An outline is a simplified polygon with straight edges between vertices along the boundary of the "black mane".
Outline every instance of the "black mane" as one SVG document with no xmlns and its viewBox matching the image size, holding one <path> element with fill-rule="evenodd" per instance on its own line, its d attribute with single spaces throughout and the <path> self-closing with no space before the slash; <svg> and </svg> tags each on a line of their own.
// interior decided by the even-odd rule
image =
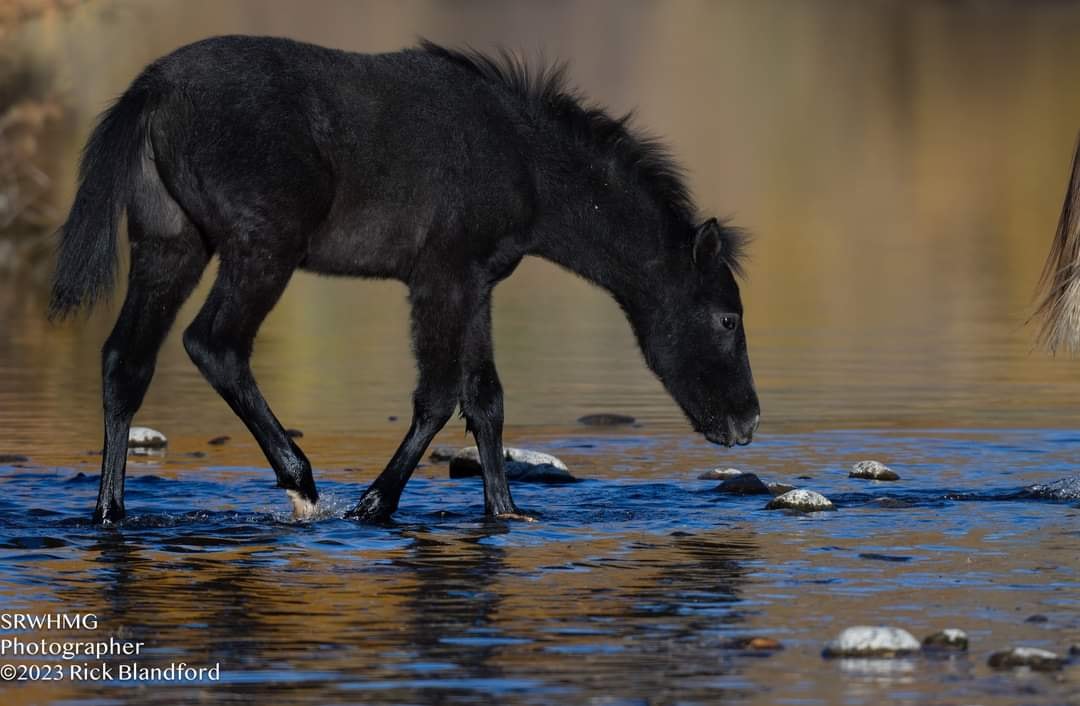
<svg viewBox="0 0 1080 706">
<path fill-rule="evenodd" d="M 600 106 L 588 104 L 581 94 L 568 85 L 566 62 L 531 66 L 517 55 L 503 48 L 493 56 L 471 48 L 450 49 L 422 38 L 419 49 L 429 54 L 452 62 L 504 87 L 522 99 L 531 113 L 546 115 L 562 126 L 576 140 L 612 154 L 620 163 L 634 172 L 646 189 L 676 222 L 692 226 L 697 222 L 698 213 L 685 180 L 685 172 L 662 141 L 634 126 L 633 111 L 616 118 Z M 743 253 L 748 239 L 744 231 L 721 224 L 724 235 L 723 259 L 733 272 L 741 274 Z"/>
<path fill-rule="evenodd" d="M 420 44 L 422 50 L 432 55 L 451 61 L 503 86 L 524 100 L 532 112 L 547 115 L 563 126 L 575 138 L 613 154 L 622 164 L 632 169 L 657 200 L 674 215 L 692 224 L 696 219 L 696 209 L 684 180 L 684 172 L 663 143 L 633 127 L 633 112 L 614 118 L 601 107 L 587 104 L 581 94 L 568 86 L 566 64 L 561 62 L 533 67 L 516 55 L 502 48 L 495 57 L 472 49 L 454 50 L 423 40 Z"/>
</svg>

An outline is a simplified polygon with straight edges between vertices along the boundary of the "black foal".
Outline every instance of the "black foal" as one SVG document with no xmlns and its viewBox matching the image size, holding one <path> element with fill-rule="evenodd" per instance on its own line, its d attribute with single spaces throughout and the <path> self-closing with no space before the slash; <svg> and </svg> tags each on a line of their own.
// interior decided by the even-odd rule
<svg viewBox="0 0 1080 706">
<path fill-rule="evenodd" d="M 491 340 L 491 291 L 527 254 L 545 257 L 607 289 L 625 310 L 646 359 L 699 432 L 721 445 L 748 444 L 759 420 L 737 283 L 740 234 L 710 218 L 700 224 L 677 167 L 654 141 L 635 135 L 626 120 L 583 105 L 563 86 L 561 69 L 532 72 L 511 58 L 450 51 L 434 45 L 381 55 L 354 54 L 274 38 L 222 37 L 186 46 L 148 66 L 98 124 L 85 149 L 76 199 L 62 235 L 50 313 L 57 318 L 94 301 L 111 287 L 116 269 L 118 224 L 126 212 L 132 261 L 125 303 L 103 350 L 105 448 L 95 521 L 113 523 L 124 517 L 123 489 L 128 430 L 151 380 L 158 348 L 212 255 L 221 265 L 209 298 L 182 337 L 191 359 L 256 438 L 299 517 L 311 515 L 318 497 L 309 462 L 273 414 L 252 377 L 249 361 L 256 332 L 297 268 L 324 274 L 399 279 L 410 288 L 413 345 L 419 370 L 410 429 L 389 463 L 348 515 L 363 521 L 385 521 L 393 514 L 408 480 L 431 440 L 459 406 L 480 449 L 487 515 L 524 519 L 513 502 L 502 465 L 503 400 Z"/>
</svg>

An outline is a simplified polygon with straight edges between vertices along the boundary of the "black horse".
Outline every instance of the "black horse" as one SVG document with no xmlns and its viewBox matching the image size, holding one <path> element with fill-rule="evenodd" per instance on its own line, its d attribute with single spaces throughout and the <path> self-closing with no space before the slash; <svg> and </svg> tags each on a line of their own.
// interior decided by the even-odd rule
<svg viewBox="0 0 1080 706">
<path fill-rule="evenodd" d="M 512 57 L 449 50 L 426 42 L 416 49 L 377 55 L 349 53 L 282 39 L 236 36 L 209 39 L 182 48 L 148 66 L 101 119 L 84 150 L 77 195 L 62 234 L 49 315 L 59 318 L 107 293 L 115 280 L 118 224 L 126 211 L 131 253 L 128 291 L 118 320 L 103 349 L 104 451 L 96 522 L 121 520 L 128 430 L 151 379 L 159 346 L 214 253 L 221 259 L 219 273 L 206 302 L 183 336 L 184 346 L 199 369 L 251 431 L 301 517 L 311 512 L 318 497 L 308 460 L 278 422 L 257 387 L 248 364 L 256 332 L 297 268 L 323 274 L 398 279 L 410 288 L 413 345 L 419 370 L 411 427 L 389 463 L 348 515 L 366 521 L 386 521 L 396 509 L 403 488 L 431 440 L 459 405 L 480 450 L 487 514 L 521 518 L 508 489 L 502 458 L 503 395 L 492 356 L 490 292 L 527 254 L 547 258 L 608 290 L 625 310 L 648 364 L 706 439 L 727 446 L 750 443 L 760 412 L 748 360 L 738 285 L 741 234 L 711 219 L 699 222 L 679 170 L 661 146 L 566 90 L 562 67 L 532 70 Z"/>
</svg>

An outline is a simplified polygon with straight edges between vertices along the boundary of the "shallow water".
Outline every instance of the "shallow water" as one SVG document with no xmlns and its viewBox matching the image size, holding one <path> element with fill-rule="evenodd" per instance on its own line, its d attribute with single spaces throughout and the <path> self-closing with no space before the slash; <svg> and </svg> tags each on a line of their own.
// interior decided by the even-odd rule
<svg viewBox="0 0 1080 706">
<path fill-rule="evenodd" d="M 750 447 L 726 451 L 698 439 L 643 364 L 622 314 L 604 294 L 545 263 L 528 261 L 495 293 L 497 360 L 507 395 L 507 443 L 559 455 L 583 482 L 565 486 L 513 485 L 518 504 L 541 517 L 536 524 L 484 522 L 479 479 L 450 480 L 445 465 L 425 463 L 407 489 L 395 526 L 366 528 L 339 518 L 386 462 L 406 428 L 413 375 L 402 286 L 298 276 L 260 333 L 254 364 L 262 388 L 286 426 L 299 427 L 324 500 L 318 520 L 296 524 L 255 443 L 189 363 L 175 334 L 164 345 L 153 386 L 136 422 L 163 430 L 171 439 L 165 455 L 131 457 L 124 526 L 106 531 L 87 524 L 96 494 L 100 417 L 98 351 L 116 312 L 116 300 L 85 320 L 54 328 L 43 323 L 43 289 L 22 281 L 0 282 L 0 454 L 23 453 L 27 463 L 0 462 L 0 611 L 97 613 L 103 635 L 146 642 L 146 664 L 222 665 L 218 683 L 43 682 L 0 685 L 4 704 L 228 701 L 324 703 L 793 703 L 1080 704 L 1078 666 L 1050 675 L 990 671 L 989 652 L 1016 644 L 1065 651 L 1080 640 L 1080 502 L 1023 496 L 1021 488 L 1080 474 L 1080 363 L 1035 353 L 1025 315 L 1056 218 L 1080 111 L 1080 8 L 1070 3 L 875 3 L 855 12 L 848 3 L 603 4 L 266 3 L 91 3 L 11 37 L 48 64 L 73 110 L 72 123 L 49 137 L 56 163 L 71 171 L 91 117 L 148 59 L 206 34 L 241 31 L 283 34 L 360 50 L 393 49 L 421 34 L 449 43 L 538 47 L 573 61 L 573 75 L 587 93 L 620 109 L 639 105 L 642 122 L 669 139 L 702 203 L 756 233 L 744 294 L 751 354 L 764 412 L 760 435 Z M 866 623 L 903 626 L 918 637 L 952 626 L 970 633 L 970 654 L 952 659 L 826 661 L 820 648 L 844 627 Z M 802 517 L 763 509 L 767 498 L 722 496 L 696 475 L 720 464 L 827 494 L 839 510 Z M 869 457 L 889 463 L 903 480 L 878 484 L 846 477 L 850 464 Z M 574 420 L 593 411 L 634 414 L 637 426 L 587 429 Z M 763 655 L 730 648 L 727 641 L 752 634 L 777 638 L 785 649 Z M 455 419 L 434 443 L 466 446 L 463 424 Z M 70 197 L 70 174 L 59 172 L 54 196 L 60 212 Z M 209 274 L 179 320 L 192 319 L 210 280 Z"/>
</svg>

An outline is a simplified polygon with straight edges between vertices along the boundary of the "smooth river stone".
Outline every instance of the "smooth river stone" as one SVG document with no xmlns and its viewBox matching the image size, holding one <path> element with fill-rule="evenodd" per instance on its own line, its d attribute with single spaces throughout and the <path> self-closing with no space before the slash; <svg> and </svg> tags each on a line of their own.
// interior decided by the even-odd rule
<svg viewBox="0 0 1080 706">
<path fill-rule="evenodd" d="M 836 509 L 833 503 L 826 497 L 814 491 L 803 489 L 795 489 L 775 497 L 766 505 L 766 509 L 788 509 L 803 512 L 832 511 Z"/>
<path fill-rule="evenodd" d="M 797 489 L 796 487 L 791 485 L 777 482 L 771 482 L 766 484 L 769 491 L 773 496 L 778 496 Z"/>
<path fill-rule="evenodd" d="M 899 475 L 887 466 L 875 460 L 868 460 L 855 463 L 848 477 L 882 481 L 895 481 L 900 479 Z"/>
<path fill-rule="evenodd" d="M 1053 652 L 1037 648 L 1027 647 L 1017 647 L 993 653 L 987 662 L 992 669 L 1010 669 L 1020 667 L 1026 667 L 1036 671 L 1054 671 L 1060 669 L 1064 666 L 1066 659 Z"/>
<path fill-rule="evenodd" d="M 854 626 L 846 629 L 835 639 L 826 644 L 822 655 L 829 658 L 840 657 L 868 657 L 887 658 L 908 655 L 920 651 L 921 645 L 910 633 L 903 629 L 883 626 Z"/>
<path fill-rule="evenodd" d="M 524 449 L 504 447 L 504 466 L 508 479 L 521 482 L 550 483 L 572 483 L 578 480 L 569 473 L 567 466 L 558 458 L 545 453 Z M 451 478 L 461 478 L 482 475 L 482 468 L 477 447 L 473 446 L 459 450 L 450 461 L 449 473 Z"/>
<path fill-rule="evenodd" d="M 922 643 L 923 650 L 936 651 L 967 651 L 969 642 L 967 634 L 963 631 L 958 629 L 946 629 L 927 636 Z"/>
<path fill-rule="evenodd" d="M 582 424 L 588 426 L 616 426 L 633 424 L 637 421 L 633 416 L 611 413 L 600 413 L 582 416 L 577 421 Z"/>
<path fill-rule="evenodd" d="M 135 426 L 130 428 L 129 433 L 128 444 L 129 448 L 140 449 L 157 449 L 164 448 L 167 444 L 167 439 L 163 433 L 148 427 Z"/>
<path fill-rule="evenodd" d="M 725 480 L 716 487 L 716 491 L 729 494 L 742 495 L 759 495 L 770 494 L 769 489 L 761 480 L 758 476 L 752 473 L 740 473 Z"/>
<path fill-rule="evenodd" d="M 432 449 L 428 457 L 431 462 L 439 463 L 450 462 L 459 450 L 453 447 L 441 446 L 437 446 Z"/>
<path fill-rule="evenodd" d="M 697 478 L 701 480 L 715 480 L 722 481 L 745 473 L 739 469 L 731 468 L 720 468 L 718 467 L 702 473 Z"/>
</svg>

